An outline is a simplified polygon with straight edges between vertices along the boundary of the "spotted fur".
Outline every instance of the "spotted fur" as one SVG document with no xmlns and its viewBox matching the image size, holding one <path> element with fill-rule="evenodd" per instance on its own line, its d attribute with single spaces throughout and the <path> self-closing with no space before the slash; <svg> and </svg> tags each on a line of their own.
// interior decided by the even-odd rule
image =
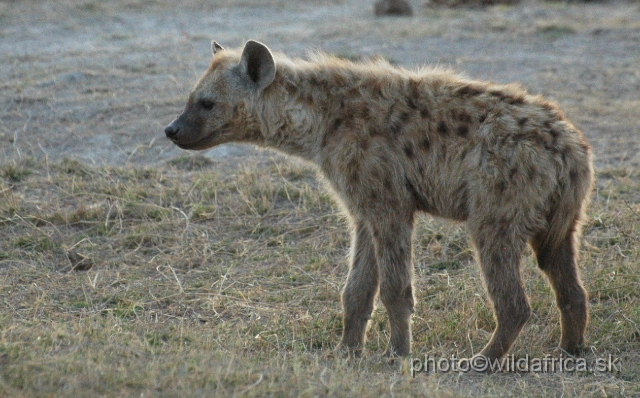
<svg viewBox="0 0 640 398">
<path fill-rule="evenodd" d="M 410 70 L 395 67 L 383 60 L 355 63 L 323 54 L 295 60 L 271 52 L 263 44 L 249 40 L 243 50 L 225 50 L 214 42 L 212 63 L 190 94 L 185 111 L 165 129 L 166 133 L 180 148 L 203 149 L 227 142 L 245 142 L 282 151 L 315 164 L 354 225 L 349 275 L 343 292 L 344 324 L 341 346 L 359 353 L 364 344 L 366 327 L 378 294 L 389 315 L 390 329 L 389 355 L 409 355 L 411 344 L 410 317 L 414 310 L 412 239 L 415 216 L 417 211 L 467 223 L 498 325 L 481 355 L 495 359 L 505 355 L 531 314 L 518 267 L 526 244 L 532 244 L 540 267 L 554 289 L 562 323 L 561 348 L 575 354 L 583 343 L 587 319 L 587 294 L 580 281 L 576 265 L 579 233 L 593 182 L 591 147 L 555 104 L 528 94 L 517 85 L 501 85 L 469 80 L 448 71 L 429 68 Z"/>
</svg>

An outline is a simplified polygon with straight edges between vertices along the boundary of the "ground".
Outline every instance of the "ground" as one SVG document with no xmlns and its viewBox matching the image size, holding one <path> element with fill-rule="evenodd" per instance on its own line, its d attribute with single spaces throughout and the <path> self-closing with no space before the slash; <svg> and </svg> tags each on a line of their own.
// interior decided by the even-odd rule
<svg viewBox="0 0 640 398">
<path fill-rule="evenodd" d="M 497 395 L 637 396 L 640 392 L 640 249 L 640 6 L 639 2 L 551 3 L 528 0 L 516 6 L 463 9 L 435 9 L 414 0 L 414 18 L 374 18 L 372 0 L 287 1 L 225 0 L 217 2 L 124 1 L 0 1 L 0 301 L 0 396 L 99 395 L 111 396 L 352 395 L 407 395 L 426 391 L 440 396 Z M 530 374 L 521 372 L 479 376 L 448 373 L 410 375 L 407 360 L 391 364 L 379 357 L 388 339 L 384 311 L 375 311 L 365 357 L 355 362 L 332 355 L 341 327 L 339 294 L 344 282 L 349 238 L 345 222 L 309 167 L 267 151 L 229 145 L 196 154 L 180 150 L 164 138 L 163 129 L 181 110 L 189 89 L 209 63 L 211 39 L 232 48 L 251 38 L 295 57 L 317 49 L 353 59 L 381 56 L 410 69 L 425 64 L 448 66 L 473 78 L 503 83 L 520 82 L 529 92 L 555 100 L 594 147 L 598 181 L 584 236 L 581 269 L 590 298 L 591 323 L 587 332 L 589 361 L 612 354 L 623 362 L 620 371 Z M 415 248 L 417 306 L 414 318 L 415 357 L 469 357 L 486 343 L 494 325 L 463 226 L 423 216 L 416 225 Z M 529 256 L 523 267 L 534 314 L 511 352 L 518 357 L 541 357 L 553 351 L 559 339 L 559 322 L 550 290 Z"/>
</svg>

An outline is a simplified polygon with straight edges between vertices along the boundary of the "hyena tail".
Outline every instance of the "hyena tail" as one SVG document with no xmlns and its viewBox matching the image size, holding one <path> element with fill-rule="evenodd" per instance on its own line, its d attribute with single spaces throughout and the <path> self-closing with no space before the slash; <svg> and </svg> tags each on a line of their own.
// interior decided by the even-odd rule
<svg viewBox="0 0 640 398">
<path fill-rule="evenodd" d="M 590 201 L 591 192 L 594 184 L 594 172 L 589 151 L 586 158 L 572 163 L 574 168 L 566 167 L 559 184 L 560 188 L 548 217 L 548 226 L 546 231 L 537 237 L 537 246 L 546 248 L 553 251 L 563 245 L 568 237 L 572 238 L 574 246 L 579 242 L 583 223 L 586 217 L 585 211 Z"/>
</svg>

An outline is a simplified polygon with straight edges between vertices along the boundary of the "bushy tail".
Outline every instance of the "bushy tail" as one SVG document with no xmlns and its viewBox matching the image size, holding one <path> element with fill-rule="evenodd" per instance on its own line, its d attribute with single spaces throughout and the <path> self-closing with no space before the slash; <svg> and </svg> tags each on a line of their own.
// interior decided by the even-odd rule
<svg viewBox="0 0 640 398">
<path fill-rule="evenodd" d="M 554 204 L 548 217 L 548 230 L 542 246 L 554 249 L 558 248 L 572 231 L 575 240 L 580 240 L 582 225 L 586 216 L 585 212 L 589 203 L 594 183 L 594 173 L 591 152 L 590 148 L 586 145 L 587 158 L 575 159 L 568 163 L 577 168 L 565 167 L 559 180 L 561 188 L 554 200 Z"/>
</svg>

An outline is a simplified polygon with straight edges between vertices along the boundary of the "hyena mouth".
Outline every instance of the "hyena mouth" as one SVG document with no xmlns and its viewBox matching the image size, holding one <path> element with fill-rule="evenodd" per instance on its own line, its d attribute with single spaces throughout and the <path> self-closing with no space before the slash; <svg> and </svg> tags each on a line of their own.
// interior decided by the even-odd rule
<svg viewBox="0 0 640 398">
<path fill-rule="evenodd" d="M 176 128 L 173 123 L 165 128 L 165 133 L 167 138 L 174 144 L 183 149 L 204 149 L 211 146 L 206 144 L 212 140 L 212 135 L 208 135 L 198 139 L 194 141 L 187 141 L 184 139 L 190 137 L 179 136 L 180 128 Z"/>
<path fill-rule="evenodd" d="M 212 131 L 207 135 L 194 141 L 184 141 L 185 136 L 181 138 L 173 136 L 167 136 L 174 144 L 183 149 L 190 150 L 202 150 L 210 148 L 229 141 L 234 135 L 234 130 L 231 129 L 231 123 L 226 123 Z"/>
<path fill-rule="evenodd" d="M 175 138 L 169 138 L 173 143 L 182 149 L 189 150 L 207 149 L 212 146 L 206 144 L 210 141 L 212 137 L 208 136 L 194 142 L 181 142 Z"/>
</svg>

